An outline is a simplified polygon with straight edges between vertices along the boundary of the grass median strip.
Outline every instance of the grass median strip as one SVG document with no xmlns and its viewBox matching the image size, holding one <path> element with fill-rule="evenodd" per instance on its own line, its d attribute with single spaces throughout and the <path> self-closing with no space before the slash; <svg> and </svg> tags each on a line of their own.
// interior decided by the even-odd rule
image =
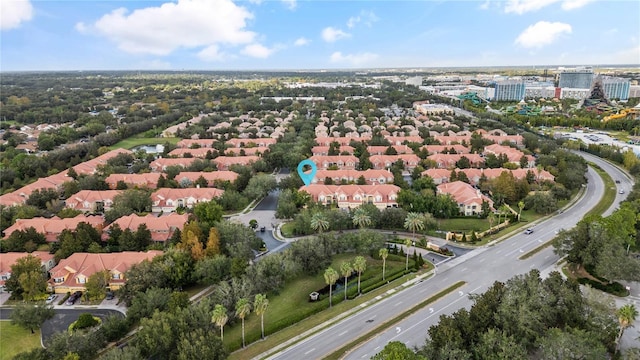
<svg viewBox="0 0 640 360">
<path fill-rule="evenodd" d="M 385 322 L 371 331 L 337 350 L 323 359 L 328 360 L 336 360 L 341 358 L 350 350 L 356 349 L 360 345 L 379 333 L 410 316 L 429 304 L 438 300 L 457 289 L 466 284 L 464 281 L 460 281 L 443 290 L 423 301 L 399 315 Z"/>
</svg>

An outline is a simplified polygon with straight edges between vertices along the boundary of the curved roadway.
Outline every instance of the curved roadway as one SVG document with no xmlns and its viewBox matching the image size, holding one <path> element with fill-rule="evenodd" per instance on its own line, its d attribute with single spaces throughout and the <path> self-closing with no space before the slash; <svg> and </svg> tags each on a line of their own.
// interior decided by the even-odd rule
<svg viewBox="0 0 640 360">
<path fill-rule="evenodd" d="M 589 210 L 599 202 L 604 193 L 604 183 L 594 170 L 589 168 L 587 174 L 586 194 L 573 206 L 562 213 L 538 224 L 531 235 L 518 234 L 493 246 L 489 246 L 477 249 L 437 267 L 436 276 L 408 287 L 341 321 L 313 335 L 270 357 L 270 359 L 320 359 L 360 337 L 372 331 L 381 324 L 391 319 L 429 297 L 459 281 L 465 281 L 465 285 L 378 334 L 357 348 L 353 349 L 346 355 L 345 359 L 368 359 L 380 351 L 389 341 L 401 341 L 410 347 L 423 345 L 427 335 L 427 331 L 431 325 L 437 324 L 441 315 L 450 314 L 463 307 L 470 308 L 472 302 L 467 295 L 471 293 L 483 293 L 496 281 L 505 281 L 516 275 L 526 273 L 533 269 L 540 269 L 543 275 L 552 270 L 559 257 L 553 253 L 553 249 L 548 247 L 526 260 L 519 260 L 519 257 L 553 238 L 558 229 L 574 227 Z M 617 186 L 629 191 L 633 184 L 624 172 L 601 159 L 590 155 L 581 153 L 585 158 L 601 167 L 614 178 L 622 182 Z M 615 209 L 624 196 L 619 194 L 607 214 Z"/>
</svg>

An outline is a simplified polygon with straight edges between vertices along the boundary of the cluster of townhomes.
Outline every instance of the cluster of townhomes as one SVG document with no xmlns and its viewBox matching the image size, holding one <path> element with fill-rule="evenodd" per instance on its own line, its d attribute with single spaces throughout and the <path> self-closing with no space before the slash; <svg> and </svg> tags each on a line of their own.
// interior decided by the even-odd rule
<svg viewBox="0 0 640 360">
<path fill-rule="evenodd" d="M 105 240 L 112 226 L 135 231 L 140 224 L 146 224 L 154 242 L 164 243 L 187 222 L 187 215 L 176 214 L 176 209 L 220 197 L 224 191 L 214 187 L 217 181 L 235 181 L 239 175 L 229 170 L 232 165 L 250 165 L 258 160 L 276 140 L 277 130 L 268 137 L 253 139 L 230 139 L 225 142 L 226 150 L 212 160 L 219 170 L 210 172 L 180 172 L 174 179 L 181 185 L 191 185 L 204 178 L 208 186 L 185 186 L 181 188 L 158 188 L 160 177 L 170 167 L 177 166 L 187 168 L 197 159 L 208 157 L 218 139 L 182 139 L 167 158 L 159 158 L 150 163 L 149 172 L 138 174 L 113 174 L 105 178 L 110 190 L 97 191 L 83 190 L 65 199 L 65 206 L 82 211 L 82 215 L 72 218 L 38 218 L 18 220 L 3 233 L 6 238 L 16 231 L 32 228 L 45 235 L 46 241 L 55 242 L 64 229 L 73 230 L 83 221 L 102 231 Z M 336 124 L 323 114 L 316 128 L 316 145 L 312 149 L 311 160 L 317 165 L 317 172 L 311 184 L 300 189 L 309 193 L 314 201 L 349 209 L 369 202 L 379 208 L 396 207 L 399 188 L 393 184 L 394 177 L 389 168 L 401 160 L 406 172 L 411 171 L 423 161 L 406 143 L 424 143 L 417 130 L 420 126 L 448 128 L 451 124 L 447 121 L 430 119 L 423 115 L 413 118 L 414 124 L 392 133 L 382 129 L 381 133 L 394 149 L 395 155 L 388 155 L 388 146 L 367 146 L 372 169 L 360 171 L 351 141 L 370 141 L 373 127 L 383 128 L 398 125 L 397 118 L 356 127 L 353 120 L 344 121 L 340 126 L 351 130 L 341 134 L 334 130 Z M 458 204 L 462 214 L 473 215 L 479 212 L 484 201 L 492 207 L 492 201 L 475 187 L 481 177 L 495 178 L 505 171 L 511 171 L 515 178 L 524 178 L 532 172 L 537 180 L 553 181 L 553 175 L 535 168 L 535 159 L 520 150 L 523 140 L 521 135 L 508 135 L 500 130 L 478 130 L 479 135 L 495 144 L 486 146 L 482 154 L 472 153 L 470 148 L 472 132 L 467 131 L 438 133 L 433 131 L 429 134 L 440 145 L 422 145 L 433 167 L 423 172 L 423 176 L 430 176 L 437 185 L 438 193 L 450 195 Z M 118 289 L 126 280 L 126 272 L 132 265 L 159 255 L 159 251 L 104 254 L 75 253 L 55 266 L 52 254 L 37 252 L 31 254 L 40 258 L 44 269 L 51 275 L 50 284 L 52 290 L 59 293 L 83 289 L 87 279 L 96 272 L 106 269 L 111 274 L 110 289 Z M 107 211 L 113 206 L 114 198 L 123 191 L 117 189 L 121 183 L 134 187 L 151 189 L 152 213 L 142 217 L 135 214 L 122 217 L 107 225 L 102 216 L 93 214 Z M 11 206 L 23 204 L 36 189 L 61 189 L 64 183 L 72 180 L 66 171 L 47 177 L 0 197 L 0 205 Z M 72 167 L 78 175 L 92 175 L 110 159 L 121 154 L 132 154 L 130 150 L 118 149 Z M 490 154 L 505 155 L 516 170 L 484 168 L 485 157 Z M 9 253 L 0 257 L 0 284 L 9 277 L 11 264 L 27 253 Z M 471 183 L 448 180 L 452 170 L 464 172 Z M 456 169 L 456 165 L 463 156 L 469 161 L 470 168 Z M 337 144 L 338 155 L 329 155 L 329 150 Z M 325 184 L 325 179 L 331 179 L 332 185 Z"/>
</svg>

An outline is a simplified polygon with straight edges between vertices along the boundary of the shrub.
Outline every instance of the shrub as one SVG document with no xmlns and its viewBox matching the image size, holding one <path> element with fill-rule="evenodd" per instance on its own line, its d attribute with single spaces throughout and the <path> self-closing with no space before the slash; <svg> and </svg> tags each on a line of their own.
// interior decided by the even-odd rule
<svg viewBox="0 0 640 360">
<path fill-rule="evenodd" d="M 81 329 L 92 327 L 98 324 L 99 324 L 99 320 L 96 319 L 92 314 L 88 313 L 82 313 L 74 324 L 72 324 L 72 330 L 76 330 Z"/>
<path fill-rule="evenodd" d="M 610 283 L 606 284 L 593 280 L 586 278 L 578 278 L 578 283 L 585 285 L 589 285 L 594 288 L 611 294 L 616 296 L 623 297 L 627 296 L 630 294 L 623 285 L 617 282 Z"/>
</svg>

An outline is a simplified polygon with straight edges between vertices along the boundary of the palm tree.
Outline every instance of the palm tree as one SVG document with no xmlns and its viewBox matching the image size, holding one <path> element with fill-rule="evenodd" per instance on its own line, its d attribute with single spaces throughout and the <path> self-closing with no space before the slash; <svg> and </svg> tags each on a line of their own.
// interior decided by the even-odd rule
<svg viewBox="0 0 640 360">
<path fill-rule="evenodd" d="M 346 261 L 342 263 L 340 267 L 340 271 L 342 275 L 344 278 L 344 300 L 348 299 L 347 298 L 347 281 L 348 277 L 352 274 L 353 270 L 353 268 L 350 262 Z"/>
<path fill-rule="evenodd" d="M 361 275 L 366 269 L 366 259 L 362 256 L 358 256 L 354 259 L 353 264 L 353 268 L 358 274 L 358 295 L 360 295 L 360 283 Z"/>
<path fill-rule="evenodd" d="M 631 327 L 633 323 L 636 319 L 639 314 L 638 311 L 633 304 L 626 304 L 616 311 L 616 314 L 618 317 L 620 328 L 618 336 L 616 343 L 616 351 L 617 351 L 621 339 L 626 328 Z"/>
<path fill-rule="evenodd" d="M 524 201 L 519 201 L 518 204 L 519 211 L 518 216 L 518 221 L 520 221 L 521 213 L 523 210 L 525 206 L 525 205 Z"/>
<path fill-rule="evenodd" d="M 363 208 L 359 207 L 353 213 L 352 217 L 352 221 L 354 225 L 358 226 L 358 228 L 362 229 L 370 225 L 371 225 L 371 218 Z"/>
<path fill-rule="evenodd" d="M 330 307 L 332 307 L 332 287 L 335 283 L 339 277 L 338 273 L 332 268 L 330 266 L 327 270 L 326 268 L 324 275 L 325 281 L 330 287 L 330 291 L 329 296 Z"/>
<path fill-rule="evenodd" d="M 264 339 L 264 314 L 266 311 L 269 305 L 269 301 L 266 296 L 267 295 L 261 294 L 257 294 L 255 295 L 254 304 L 254 309 L 256 314 L 261 317 L 261 329 L 262 339 Z"/>
<path fill-rule="evenodd" d="M 236 317 L 240 318 L 242 322 L 242 346 L 244 349 L 245 345 L 245 331 L 244 320 L 247 315 L 251 312 L 251 305 L 247 299 L 245 298 L 241 298 L 237 301 L 236 306 L 236 311 L 235 313 Z"/>
<path fill-rule="evenodd" d="M 424 230 L 425 224 L 425 218 L 422 214 L 414 212 L 409 212 L 405 218 L 404 227 L 405 229 L 412 231 L 413 235 L 413 240 L 415 243 L 415 232 L 418 230 Z"/>
<path fill-rule="evenodd" d="M 490 228 L 492 228 L 494 223 L 496 219 L 495 213 L 491 211 L 487 217 L 487 221 L 488 220 L 490 224 Z"/>
<path fill-rule="evenodd" d="M 329 229 L 330 225 L 329 221 L 326 218 L 325 214 L 322 212 L 317 212 L 315 213 L 314 213 L 311 219 L 310 225 L 313 230 L 318 232 L 321 233 Z"/>
<path fill-rule="evenodd" d="M 409 252 L 409 248 L 412 244 L 412 241 L 408 239 L 405 239 L 405 243 L 404 243 L 406 250 L 406 272 L 408 269 L 408 264 Z"/>
<path fill-rule="evenodd" d="M 223 305 L 217 304 L 214 309 L 213 311 L 212 318 L 212 322 L 216 324 L 216 325 L 220 327 L 221 335 L 221 340 L 223 340 L 223 329 L 226 324 L 228 320 L 227 310 Z"/>
<path fill-rule="evenodd" d="M 387 248 L 383 248 L 379 250 L 379 256 L 382 258 L 383 262 L 383 272 L 382 276 L 384 282 L 385 279 L 386 262 L 386 258 L 388 257 L 388 250 Z"/>
</svg>

